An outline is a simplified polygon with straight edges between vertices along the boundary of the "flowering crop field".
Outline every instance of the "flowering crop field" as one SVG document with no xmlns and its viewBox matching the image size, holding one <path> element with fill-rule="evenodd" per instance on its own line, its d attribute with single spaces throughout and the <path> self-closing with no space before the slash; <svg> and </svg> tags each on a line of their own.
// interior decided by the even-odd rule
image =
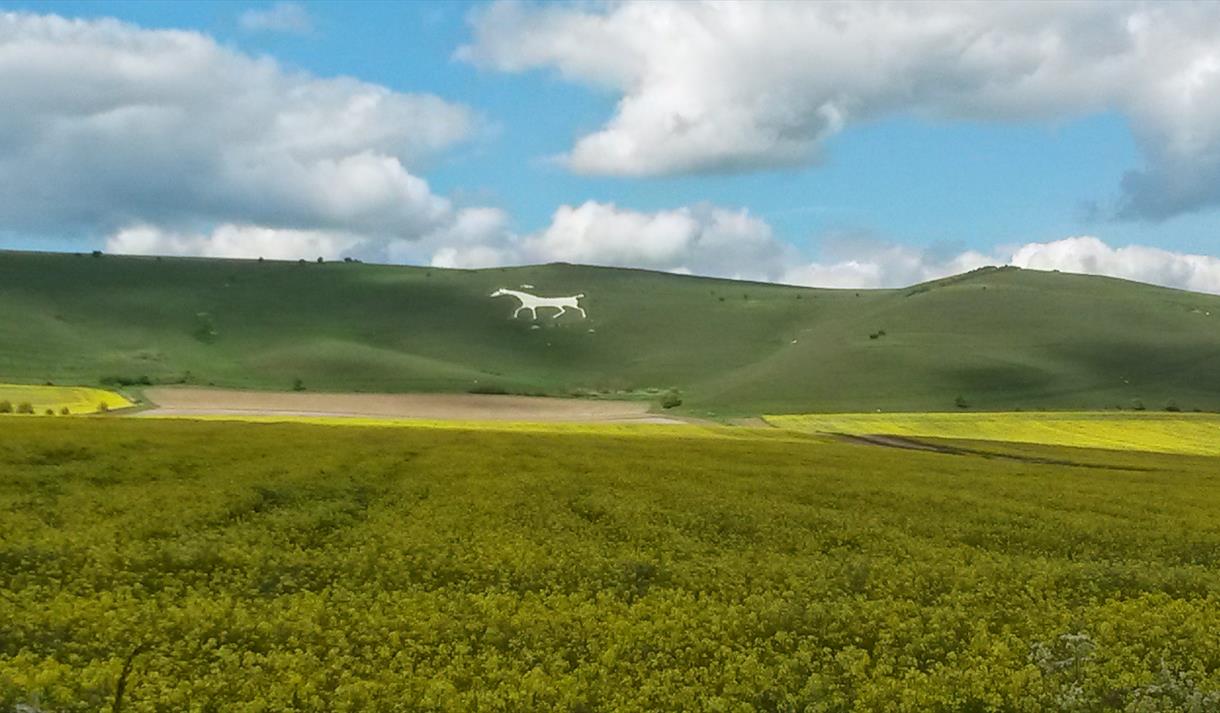
<svg viewBox="0 0 1220 713">
<path fill-rule="evenodd" d="M 1023 445 L 1020 451 L 1055 463 L 866 447 L 806 437 L 684 435 L 682 430 L 522 431 L 138 419 L 10 419 L 0 421 L 0 711 L 603 711 L 704 710 L 739 711 L 1211 711 L 1220 704 L 1220 458 Z"/>
<path fill-rule="evenodd" d="M 0 401 L 6 401 L 15 406 L 22 403 L 30 403 L 37 414 L 43 414 L 48 408 L 59 414 L 63 408 L 68 408 L 71 414 L 94 413 L 98 411 L 103 403 L 107 409 L 117 409 L 133 406 L 132 402 L 121 395 L 112 391 L 90 387 L 7 384 L 0 384 Z"/>
<path fill-rule="evenodd" d="M 808 433 L 826 433 L 1002 441 L 1080 447 L 1204 455 L 1220 455 L 1220 414 L 1177 413 L 1035 412 L 959 413 L 904 413 L 812 414 L 767 416 L 766 420 L 776 426 Z"/>
</svg>

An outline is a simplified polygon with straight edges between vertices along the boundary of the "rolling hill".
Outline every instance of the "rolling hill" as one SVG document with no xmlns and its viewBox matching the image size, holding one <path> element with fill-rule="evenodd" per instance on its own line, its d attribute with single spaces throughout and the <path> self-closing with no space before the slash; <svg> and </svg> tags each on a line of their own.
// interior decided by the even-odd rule
<svg viewBox="0 0 1220 713">
<path fill-rule="evenodd" d="M 311 391 L 499 391 L 563 395 L 593 392 L 655 398 L 655 390 L 678 388 L 689 413 L 721 416 L 822 411 L 970 410 L 1164 408 L 1220 410 L 1220 298 L 1104 278 L 1002 268 L 982 270 L 904 289 L 855 291 L 803 288 L 564 264 L 466 271 L 339 262 L 310 263 L 4 252 L 0 254 L 0 381 L 97 385 L 141 381 L 287 390 L 299 379 Z M 495 288 L 525 285 L 544 295 L 581 294 L 590 318 L 509 319 L 516 301 L 488 296 Z"/>
</svg>

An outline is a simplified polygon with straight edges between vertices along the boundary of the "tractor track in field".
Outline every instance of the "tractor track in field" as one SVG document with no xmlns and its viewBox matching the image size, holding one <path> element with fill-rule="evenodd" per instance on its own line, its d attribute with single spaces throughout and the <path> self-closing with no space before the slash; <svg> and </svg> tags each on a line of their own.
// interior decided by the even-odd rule
<svg viewBox="0 0 1220 713">
<path fill-rule="evenodd" d="M 374 419 L 428 419 L 432 420 L 594 423 L 630 423 L 680 425 L 699 422 L 695 419 L 651 413 L 649 402 L 554 398 L 508 395 L 462 394 L 436 394 L 300 393 L 245 391 L 212 388 L 157 387 L 144 390 L 151 407 L 132 415 L 136 417 L 246 416 L 300 418 L 339 417 Z"/>
<path fill-rule="evenodd" d="M 1150 472 L 1156 469 L 1141 467 L 1092 463 L 986 450 L 973 448 L 968 448 L 924 441 L 908 437 L 879 434 L 855 434 L 835 433 L 831 435 L 843 442 L 872 446 L 937 453 L 958 456 L 971 456 L 991 459 L 1008 460 L 1032 464 L 1065 466 L 1095 469 Z"/>
</svg>

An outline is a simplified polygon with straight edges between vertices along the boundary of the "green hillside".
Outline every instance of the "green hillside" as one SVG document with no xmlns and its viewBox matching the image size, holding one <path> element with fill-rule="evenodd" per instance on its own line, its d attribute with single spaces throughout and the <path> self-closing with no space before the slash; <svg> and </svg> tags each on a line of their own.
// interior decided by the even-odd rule
<svg viewBox="0 0 1220 713">
<path fill-rule="evenodd" d="M 94 384 L 114 379 L 288 390 L 298 378 L 315 391 L 497 391 L 566 394 L 583 391 L 626 392 L 678 388 L 688 412 L 723 415 L 817 411 L 954 410 L 959 396 L 972 410 L 1028 408 L 1077 409 L 1132 407 L 1220 410 L 1220 298 L 1110 279 L 995 268 L 901 290 L 820 290 L 680 276 L 646 271 L 559 265 L 465 271 L 349 263 L 308 263 L 17 253 L 0 253 L 0 381 Z M 590 319 L 509 319 L 515 300 L 487 297 L 495 288 L 524 285 L 543 295 L 581 294 Z"/>
</svg>

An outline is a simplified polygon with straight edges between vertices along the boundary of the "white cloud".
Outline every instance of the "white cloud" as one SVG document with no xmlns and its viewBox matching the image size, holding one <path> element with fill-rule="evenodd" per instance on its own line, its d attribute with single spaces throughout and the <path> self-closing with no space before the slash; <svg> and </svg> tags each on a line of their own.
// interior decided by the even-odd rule
<svg viewBox="0 0 1220 713">
<path fill-rule="evenodd" d="M 199 232 L 221 224 L 260 225 L 281 230 L 347 232 L 410 239 L 434 231 L 453 219 L 450 201 L 434 193 L 413 167 L 470 136 L 477 122 L 468 109 L 430 95 L 402 93 L 348 78 L 326 79 L 283 68 L 270 59 L 247 56 L 194 32 L 143 29 L 113 20 L 77 20 L 17 13 L 0 13 L 0 204 L 0 226 L 32 235 L 80 232 L 106 235 L 133 225 L 157 225 L 170 232 Z"/>
<path fill-rule="evenodd" d="M 615 113 L 602 128 L 579 139 L 565 159 L 574 171 L 593 174 L 648 175 L 723 171 L 802 164 L 815 160 L 825 140 L 851 124 L 896 114 L 975 120 L 1055 120 L 1106 110 L 1124 111 L 1147 154 L 1148 167 L 1125 178 L 1120 209 L 1127 215 L 1158 218 L 1220 203 L 1220 3 L 1063 3 L 906 3 L 670 2 L 651 0 L 608 4 L 528 5 L 502 1 L 473 15 L 474 40 L 457 55 L 478 65 L 511 72 L 552 67 L 567 79 L 599 86 L 621 94 Z"/>
<path fill-rule="evenodd" d="M 1032 242 L 1010 250 L 998 250 L 990 254 L 973 251 L 950 254 L 870 241 L 840 243 L 835 259 L 791 266 L 781 280 L 794 284 L 823 287 L 860 288 L 901 287 L 962 273 L 988 265 L 1010 265 L 1024 268 L 1108 276 L 1175 288 L 1220 294 L 1220 258 L 1176 252 L 1142 246 L 1112 247 L 1097 237 L 1081 236 L 1046 242 Z"/>
<path fill-rule="evenodd" d="M 458 212 L 452 222 L 417 241 L 392 242 L 385 255 L 393 261 L 463 269 L 555 262 L 646 268 L 677 273 L 768 281 L 828 288 L 898 288 L 963 273 L 985 266 L 1011 265 L 1026 268 L 1111 276 L 1164 286 L 1220 294 L 1220 258 L 1188 254 L 1141 246 L 1111 247 L 1097 237 L 1074 237 L 989 251 L 924 248 L 881 241 L 867 235 L 832 235 L 822 238 L 820 260 L 808 261 L 791 245 L 775 238 L 770 224 L 742 209 L 730 209 L 708 204 L 649 212 L 625 209 L 612 204 L 589 201 L 578 206 L 560 205 L 545 228 L 522 236 L 510 231 L 508 214 L 495 208 L 468 208 Z"/>
<path fill-rule="evenodd" d="M 579 206 L 560 206 L 545 229 L 522 236 L 509 230 L 509 216 L 501 209 L 482 207 L 461 209 L 441 228 L 417 240 L 398 240 L 385 243 L 364 235 L 344 231 L 276 229 L 251 225 L 223 224 L 207 232 L 175 231 L 140 224 L 114 232 L 105 244 L 108 253 L 280 259 L 335 259 L 346 256 L 465 269 L 562 261 L 586 264 L 647 268 L 679 273 L 781 282 L 787 284 L 844 289 L 897 288 L 964 273 L 985 266 L 1011 265 L 1023 268 L 1109 276 L 1168 287 L 1220 294 L 1220 258 L 1140 246 L 1112 247 L 1094 236 L 1078 236 L 987 253 L 971 250 L 957 252 L 885 243 L 866 236 L 834 236 L 823 242 L 823 260 L 804 261 L 791 246 L 774 239 L 769 225 L 745 211 L 704 205 L 648 213 L 621 209 L 612 204 L 587 202 Z"/>
<path fill-rule="evenodd" d="M 473 207 L 459 210 L 451 222 L 415 241 L 400 240 L 392 242 L 387 248 L 387 256 L 391 261 L 451 268 L 470 268 L 496 266 L 513 263 L 516 258 L 511 244 L 513 237 L 509 230 L 509 215 L 501 209 L 488 207 Z"/>
<path fill-rule="evenodd" d="M 250 31 L 264 31 L 303 35 L 309 35 L 314 28 L 312 19 L 305 7 L 298 2 L 278 2 L 262 10 L 248 10 L 239 15 L 239 24 L 241 28 Z"/>
<path fill-rule="evenodd" d="M 278 229 L 247 225 L 223 224 L 206 233 L 193 233 L 168 231 L 154 226 L 138 225 L 118 231 L 107 240 L 106 251 L 120 254 L 200 256 L 207 257 L 290 259 L 335 259 L 346 255 L 366 242 L 364 238 L 348 233 L 325 231 Z"/>
<path fill-rule="evenodd" d="M 867 240 L 855 249 L 848 247 L 839 251 L 841 255 L 837 259 L 793 265 L 781 277 L 782 282 L 799 285 L 838 288 L 879 288 L 907 286 L 958 274 L 1000 262 L 994 257 L 973 251 L 947 256 L 935 252 L 896 244 L 878 244 Z"/>
<path fill-rule="evenodd" d="M 1082 236 L 1045 243 L 1031 243 L 1016 249 L 1009 264 L 1027 268 L 1109 276 L 1202 292 L 1220 293 L 1220 258 L 1202 255 L 1173 252 L 1144 246 L 1111 247 L 1096 237 Z"/>
<path fill-rule="evenodd" d="M 507 264 L 562 262 L 647 268 L 675 272 L 764 280 L 777 278 L 796 251 L 775 238 L 768 223 L 750 215 L 746 210 L 731 210 L 707 204 L 653 212 L 641 212 L 618 208 L 614 204 L 589 201 L 577 206 L 562 206 L 556 210 L 547 228 L 521 237 L 511 233 L 490 219 L 456 237 L 450 231 L 431 259 L 433 265 L 447 267 L 482 267 Z"/>
</svg>

